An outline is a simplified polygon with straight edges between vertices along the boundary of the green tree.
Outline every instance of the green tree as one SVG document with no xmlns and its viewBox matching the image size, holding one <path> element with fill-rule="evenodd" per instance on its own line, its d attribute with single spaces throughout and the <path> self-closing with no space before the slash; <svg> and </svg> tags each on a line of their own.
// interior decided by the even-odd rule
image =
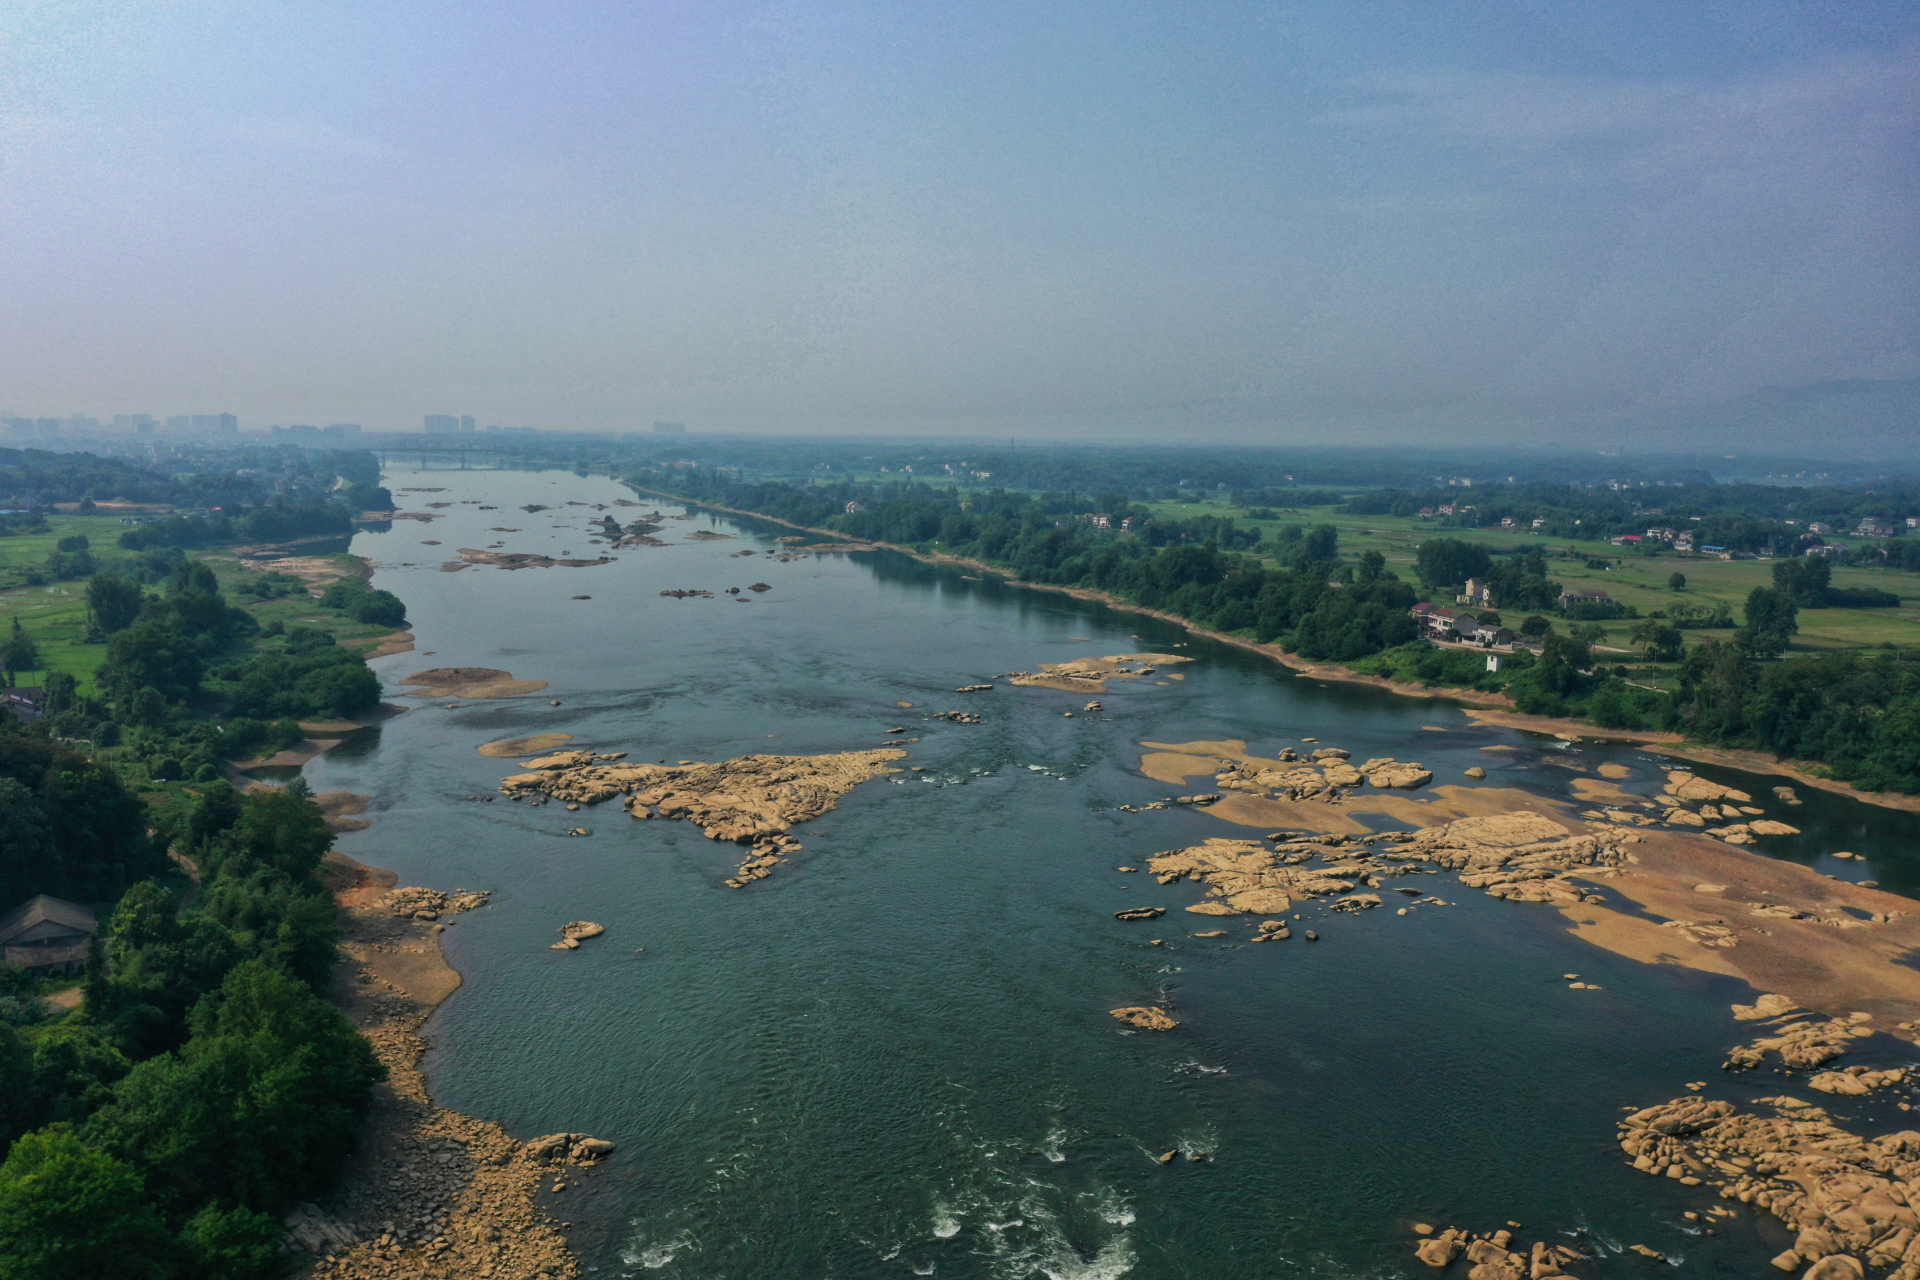
<svg viewBox="0 0 1920 1280">
<path fill-rule="evenodd" d="M 1820 608 L 1826 605 L 1832 570 L 1831 562 L 1823 556 L 1802 557 L 1774 561 L 1771 571 L 1774 589 L 1789 599 L 1799 608 Z"/>
<path fill-rule="evenodd" d="M 384 1070 L 367 1042 L 341 1012 L 277 966 L 257 959 L 234 968 L 217 991 L 194 1007 L 191 1037 L 181 1050 L 142 1062 L 119 1084 L 114 1101 L 90 1119 L 85 1130 L 118 1156 L 146 1171 L 157 1201 L 178 1211 L 215 1200 L 270 1214 L 324 1190 L 354 1147 L 356 1119 Z"/>
<path fill-rule="evenodd" d="M 131 625 L 139 615 L 144 599 L 140 586 L 109 570 L 97 574 L 89 581 L 86 594 L 87 608 L 93 627 L 103 636 L 118 632 Z"/>
<path fill-rule="evenodd" d="M 1520 635 L 1531 637 L 1540 637 L 1552 633 L 1553 629 L 1551 621 L 1544 616 L 1536 615 L 1529 615 L 1521 623 L 1518 629 Z"/>
<path fill-rule="evenodd" d="M 18 674 L 42 669 L 37 647 L 16 616 L 12 621 L 11 633 L 4 649 L 4 656 L 0 663 L 4 667 L 9 688 L 14 685 Z"/>
<path fill-rule="evenodd" d="M 1797 633 L 1797 606 L 1790 595 L 1770 587 L 1755 587 L 1749 594 L 1744 609 L 1746 626 L 1737 637 L 1740 647 L 1750 658 L 1775 658 L 1790 646 L 1793 635 Z"/>
<path fill-rule="evenodd" d="M 1538 682 L 1546 690 L 1563 698 L 1579 691 L 1583 683 L 1583 674 L 1591 665 L 1591 656 L 1587 645 L 1574 637 L 1555 634 L 1545 638 L 1538 670 Z"/>
<path fill-rule="evenodd" d="M 242 1208 L 225 1208 L 209 1204 L 185 1224 L 180 1240 L 189 1260 L 189 1269 L 196 1280 L 255 1280 L 275 1272 L 277 1242 L 283 1233 L 279 1222 L 270 1215 Z"/>
<path fill-rule="evenodd" d="M 1683 573 L 1676 572 L 1669 575 L 1668 582 L 1670 590 L 1677 592 L 1685 590 L 1687 579 Z"/>
<path fill-rule="evenodd" d="M 70 1133 L 55 1129 L 29 1134 L 16 1141 L 0 1169 L 0 1280 L 133 1280 L 164 1275 L 169 1268 L 170 1240 L 160 1217 L 146 1201 L 141 1177 L 133 1167 L 108 1155 Z"/>
<path fill-rule="evenodd" d="M 1630 634 L 1631 643 L 1643 648 L 1647 660 L 1659 662 L 1675 661 L 1680 657 L 1683 645 L 1683 637 L 1680 631 L 1668 623 L 1658 619 L 1647 619 L 1636 624 Z"/>
<path fill-rule="evenodd" d="M 1432 587 L 1458 585 L 1473 577 L 1487 577 L 1492 567 L 1490 558 L 1483 547 L 1460 539 L 1438 538 L 1422 542 L 1416 552 L 1415 570 L 1423 584 Z"/>
</svg>

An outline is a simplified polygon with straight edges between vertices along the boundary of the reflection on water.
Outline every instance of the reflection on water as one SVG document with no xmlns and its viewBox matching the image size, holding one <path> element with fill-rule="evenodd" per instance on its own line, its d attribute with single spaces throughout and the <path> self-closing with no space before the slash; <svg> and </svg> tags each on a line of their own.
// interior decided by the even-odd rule
<svg viewBox="0 0 1920 1280">
<path fill-rule="evenodd" d="M 562 473 L 433 473 L 447 517 L 355 539 L 409 608 L 421 650 L 374 664 L 413 712 L 309 768 L 313 787 L 373 793 L 378 822 L 340 845 L 412 883 L 495 889 L 493 906 L 457 919 L 444 938 L 467 982 L 430 1023 L 429 1073 L 439 1102 L 500 1120 L 515 1132 L 592 1131 L 622 1144 L 612 1165 L 553 1203 L 600 1274 L 630 1276 L 1241 1277 L 1412 1274 L 1410 1222 L 1526 1223 L 1523 1237 L 1649 1244 L 1707 1274 L 1752 1275 L 1785 1246 L 1745 1216 L 1703 1240 L 1680 1215 L 1718 1201 L 1630 1171 L 1611 1142 L 1618 1108 L 1668 1099 L 1699 1078 L 1736 1102 L 1767 1089 L 1714 1071 L 1738 1033 L 1726 1008 L 1751 990 L 1713 975 L 1639 966 L 1569 938 L 1558 914 L 1463 893 L 1457 908 L 1313 918 L 1323 940 L 1257 947 L 1189 938 L 1196 889 L 1113 872 L 1154 852 L 1241 830 L 1195 811 L 1119 812 L 1169 791 L 1136 772 L 1141 741 L 1243 740 L 1265 756 L 1310 736 L 1366 756 L 1419 759 L 1447 782 L 1482 764 L 1489 782 L 1560 797 L 1605 759 L 1628 765 L 1627 789 L 1658 789 L 1661 764 L 1627 747 L 1559 747 L 1475 723 L 1448 705 L 1298 678 L 1245 651 L 1191 639 L 1169 624 L 873 552 L 772 560 L 785 527 L 699 515 L 596 568 L 441 573 L 419 542 L 585 553 L 593 507 L 627 495 L 608 481 Z M 875 780 L 796 833 L 806 847 L 778 876 L 737 893 L 721 886 L 738 857 L 681 822 L 636 822 L 605 806 L 579 840 L 564 809 L 466 803 L 515 767 L 474 750 L 499 736 L 567 732 L 576 747 L 676 760 L 877 746 L 898 725 L 923 772 Z M 954 693 L 1018 667 L 1182 643 L 1185 682 L 1112 687 L 1092 716 L 1071 695 L 1030 688 Z M 552 685 L 533 697 L 446 707 L 403 697 L 397 679 L 423 666 L 497 666 Z M 1907 821 L 1802 789 L 1806 854 L 1840 822 L 1870 829 L 1852 841 L 1891 886 Z M 1168 1034 L 1130 1032 L 1106 1010 L 1165 999 L 1183 1025 Z M 595 947 L 550 951 L 556 926 L 585 917 L 607 926 Z M 663 589 L 742 587 L 770 583 L 753 601 L 661 598 Z M 1112 913 L 1139 904 L 1173 908 L 1151 926 L 1118 923 Z M 1568 993 L 1569 970 L 1605 989 Z M 963 705 L 980 725 L 933 719 Z"/>
</svg>

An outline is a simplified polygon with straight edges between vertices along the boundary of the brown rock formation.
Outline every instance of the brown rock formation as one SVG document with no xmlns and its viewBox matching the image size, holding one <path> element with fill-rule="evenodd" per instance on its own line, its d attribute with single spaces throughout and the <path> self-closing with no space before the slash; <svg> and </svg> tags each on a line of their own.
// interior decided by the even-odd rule
<svg viewBox="0 0 1920 1280">
<path fill-rule="evenodd" d="M 752 755 L 715 763 L 698 762 L 674 766 L 620 762 L 621 753 L 568 752 L 525 762 L 528 772 L 505 778 L 500 789 L 511 796 L 540 795 L 578 804 L 595 804 L 625 795 L 625 804 L 635 818 L 676 818 L 691 821 L 711 839 L 770 844 L 762 857 L 776 862 L 789 845 L 778 840 L 794 825 L 833 809 L 838 799 L 860 783 L 891 770 L 886 763 L 906 756 L 902 749 L 884 748 L 817 756 Z"/>
</svg>

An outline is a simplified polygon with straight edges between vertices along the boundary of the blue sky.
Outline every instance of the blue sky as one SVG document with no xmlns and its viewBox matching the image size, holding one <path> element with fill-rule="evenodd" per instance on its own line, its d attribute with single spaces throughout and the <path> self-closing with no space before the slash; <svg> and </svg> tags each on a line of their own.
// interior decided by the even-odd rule
<svg viewBox="0 0 1920 1280">
<path fill-rule="evenodd" d="M 20 414 L 236 411 L 248 422 L 337 421 L 416 427 L 423 412 L 472 413 L 488 422 L 615 428 L 667 417 L 715 428 L 1151 435 L 1177 430 L 1246 441 L 1372 422 L 1412 436 L 1466 423 L 1554 422 L 1722 400 L 1775 384 L 1919 377 L 1920 5 L 1747 3 L 927 4 L 160 4 L 15 1 L 0 11 L 0 406 Z"/>
</svg>

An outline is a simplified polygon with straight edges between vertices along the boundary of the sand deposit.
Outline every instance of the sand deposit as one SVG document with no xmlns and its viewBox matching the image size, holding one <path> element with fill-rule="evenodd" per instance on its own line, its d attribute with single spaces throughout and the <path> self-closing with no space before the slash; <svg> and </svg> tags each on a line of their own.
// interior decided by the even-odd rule
<svg viewBox="0 0 1920 1280">
<path fill-rule="evenodd" d="M 484 668 L 451 667 L 425 670 L 401 679 L 400 684 L 423 687 L 407 690 L 411 694 L 432 698 L 452 697 L 472 700 L 505 698 L 541 691 L 548 687 L 548 682 L 539 680 L 516 680 L 509 671 Z"/>
<path fill-rule="evenodd" d="M 572 740 L 573 734 L 553 732 L 493 741 L 483 744 L 477 748 L 479 754 L 489 757 L 512 758 L 550 750 Z"/>
</svg>

